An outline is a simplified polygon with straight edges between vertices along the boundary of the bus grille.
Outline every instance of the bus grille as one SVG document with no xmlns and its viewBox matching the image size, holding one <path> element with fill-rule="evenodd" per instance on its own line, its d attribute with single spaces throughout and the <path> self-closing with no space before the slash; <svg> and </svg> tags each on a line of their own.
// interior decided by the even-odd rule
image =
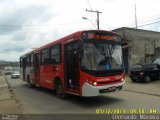
<svg viewBox="0 0 160 120">
<path fill-rule="evenodd" d="M 125 71 L 122 69 L 120 70 L 116 70 L 102 71 L 84 71 L 87 73 L 92 75 L 96 77 L 102 77 L 113 76 L 120 75 Z"/>
<path fill-rule="evenodd" d="M 101 85 L 114 83 L 121 82 L 121 79 L 112 81 L 101 82 L 97 82 L 98 85 Z"/>
</svg>

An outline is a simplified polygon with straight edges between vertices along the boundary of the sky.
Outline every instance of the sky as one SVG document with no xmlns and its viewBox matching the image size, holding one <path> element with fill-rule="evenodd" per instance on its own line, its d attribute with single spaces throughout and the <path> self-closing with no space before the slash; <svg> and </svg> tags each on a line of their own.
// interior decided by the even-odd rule
<svg viewBox="0 0 160 120">
<path fill-rule="evenodd" d="M 27 52 L 68 35 L 77 31 L 91 29 L 96 29 L 96 13 L 88 12 L 87 13 L 86 9 L 91 10 L 97 10 L 101 12 L 100 17 L 100 29 L 107 30 L 111 30 L 122 27 L 130 27 L 135 28 L 135 5 L 136 3 L 137 23 L 139 29 L 143 29 L 155 31 L 160 31 L 160 0 L 0 0 L 0 60 L 13 61 L 19 61 L 19 57 Z M 87 20 L 81 18 L 86 16 Z M 153 22 L 155 24 L 149 24 Z"/>
</svg>

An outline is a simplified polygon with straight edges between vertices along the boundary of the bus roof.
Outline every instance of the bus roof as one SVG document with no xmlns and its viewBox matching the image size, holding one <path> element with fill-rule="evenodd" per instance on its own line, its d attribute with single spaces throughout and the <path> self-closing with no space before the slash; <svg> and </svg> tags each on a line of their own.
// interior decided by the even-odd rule
<svg viewBox="0 0 160 120">
<path fill-rule="evenodd" d="M 73 38 L 80 38 L 81 37 L 83 32 L 99 32 L 97 31 L 101 32 L 105 32 L 112 33 L 119 36 L 118 34 L 112 31 L 98 30 L 85 30 L 81 31 L 78 31 L 69 35 L 59 39 L 47 44 L 36 49 L 27 53 L 26 53 L 20 57 L 22 57 L 25 56 L 29 54 L 38 52 L 43 49 L 51 46 L 55 44 L 63 42 Z"/>
</svg>

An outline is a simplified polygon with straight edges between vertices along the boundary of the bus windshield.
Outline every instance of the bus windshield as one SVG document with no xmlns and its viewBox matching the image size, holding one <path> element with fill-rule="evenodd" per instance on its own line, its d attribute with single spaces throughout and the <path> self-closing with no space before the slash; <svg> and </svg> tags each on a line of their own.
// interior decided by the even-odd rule
<svg viewBox="0 0 160 120">
<path fill-rule="evenodd" d="M 122 63 L 122 49 L 120 44 L 111 43 L 107 42 L 101 42 L 97 41 L 99 42 L 84 42 L 83 44 L 84 52 L 83 50 L 82 64 L 82 68 L 86 69 L 87 70 L 108 70 L 117 69 L 121 69 L 123 64 Z"/>
</svg>

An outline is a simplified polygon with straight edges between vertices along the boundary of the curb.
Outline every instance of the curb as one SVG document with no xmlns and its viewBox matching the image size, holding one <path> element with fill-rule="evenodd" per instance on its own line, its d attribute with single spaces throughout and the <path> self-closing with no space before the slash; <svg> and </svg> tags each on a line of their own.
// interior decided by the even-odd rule
<svg viewBox="0 0 160 120">
<path fill-rule="evenodd" d="M 0 80 L 1 78 L 0 84 L 1 82 L 0 91 L 0 101 L 2 101 L 9 100 L 13 98 L 13 96 L 11 92 L 8 84 L 4 76 L 2 76 L 4 75 L 0 76 L 1 77 Z"/>
<path fill-rule="evenodd" d="M 13 90 L 9 82 L 7 81 L 6 76 L 3 75 L 5 80 L 7 84 L 7 86 L 12 96 L 13 99 Z"/>
<path fill-rule="evenodd" d="M 15 105 L 18 107 L 14 109 L 17 109 L 18 108 L 19 113 L 17 114 L 22 114 L 23 113 L 22 111 L 22 107 L 21 107 L 19 103 L 18 105 L 18 100 L 16 98 L 14 94 L 14 90 L 11 86 L 9 82 L 8 83 L 7 79 L 5 75 L 2 75 L 4 78 L 6 82 L 7 86 L 3 88 L 9 89 L 8 90 L 8 92 L 9 92 L 11 96 L 10 95 L 10 100 L 14 100 L 15 101 Z M 8 100 L 9 100 L 9 99 L 8 98 Z M 5 100 L 4 99 L 4 101 L 5 101 Z"/>
</svg>

